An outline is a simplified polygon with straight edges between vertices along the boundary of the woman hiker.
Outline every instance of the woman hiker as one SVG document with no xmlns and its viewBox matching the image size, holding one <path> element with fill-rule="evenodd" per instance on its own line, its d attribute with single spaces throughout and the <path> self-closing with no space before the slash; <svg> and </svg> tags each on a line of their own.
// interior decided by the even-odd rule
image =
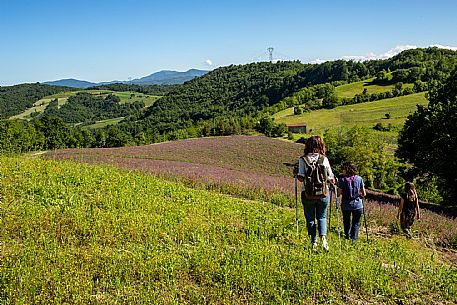
<svg viewBox="0 0 457 305">
<path fill-rule="evenodd" d="M 350 162 L 345 162 L 342 167 L 343 177 L 338 179 L 338 186 L 342 195 L 342 201 L 341 208 L 343 215 L 343 222 L 345 238 L 350 239 L 354 242 L 357 242 L 358 238 L 358 234 L 364 207 L 361 197 L 366 197 L 366 191 L 364 187 L 364 183 L 362 177 L 358 176 L 356 166 Z"/>
<path fill-rule="evenodd" d="M 417 193 L 414 184 L 410 182 L 406 182 L 405 187 L 405 192 L 401 195 L 400 204 L 398 210 L 397 216 L 399 219 L 401 228 L 408 238 L 412 238 L 411 226 L 412 226 L 414 222 L 414 218 L 420 219 L 420 214 L 419 203 Z"/>
<path fill-rule="evenodd" d="M 328 251 L 329 247 L 326 238 L 327 229 L 326 224 L 327 209 L 329 202 L 329 183 L 334 185 L 334 176 L 328 160 L 325 154 L 326 150 L 324 140 L 319 136 L 311 136 L 306 142 L 303 156 L 299 158 L 299 164 L 297 177 L 300 182 L 304 182 L 301 194 L 301 198 L 304 209 L 308 233 L 311 239 L 312 249 L 317 251 L 317 242 L 318 244 L 317 231 L 320 236 L 323 248 Z"/>
</svg>

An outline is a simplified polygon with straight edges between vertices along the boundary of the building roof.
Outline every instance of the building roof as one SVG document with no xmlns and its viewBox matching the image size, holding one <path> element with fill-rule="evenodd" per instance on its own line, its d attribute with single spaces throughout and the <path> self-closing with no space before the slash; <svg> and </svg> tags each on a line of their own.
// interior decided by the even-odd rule
<svg viewBox="0 0 457 305">
<path fill-rule="evenodd" d="M 297 123 L 293 124 L 286 124 L 287 127 L 306 127 L 306 124 L 304 123 Z"/>
</svg>

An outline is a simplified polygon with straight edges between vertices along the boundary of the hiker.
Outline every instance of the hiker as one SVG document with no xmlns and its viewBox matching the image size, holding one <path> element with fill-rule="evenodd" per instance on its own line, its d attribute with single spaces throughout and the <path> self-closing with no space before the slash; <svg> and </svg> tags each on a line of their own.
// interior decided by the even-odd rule
<svg viewBox="0 0 457 305">
<path fill-rule="evenodd" d="M 350 239 L 354 242 L 357 242 L 360 225 L 364 207 L 361 197 L 366 197 L 366 192 L 363 180 L 357 173 L 356 166 L 350 162 L 344 162 L 342 168 L 342 172 L 343 176 L 338 179 L 337 185 L 339 188 L 338 194 L 342 195 L 342 201 L 341 208 L 343 215 L 343 222 L 345 239 Z"/>
<path fill-rule="evenodd" d="M 398 209 L 397 218 L 399 218 L 401 228 L 408 238 L 412 238 L 411 226 L 412 226 L 414 222 L 414 218 L 420 219 L 420 215 L 419 202 L 416 190 L 414 184 L 410 182 L 406 182 L 404 190 L 405 192 L 401 195 L 400 204 Z"/>
<path fill-rule="evenodd" d="M 312 249 L 317 251 L 317 229 L 321 239 L 323 248 L 328 251 L 329 247 L 326 238 L 327 229 L 326 225 L 327 209 L 329 202 L 329 183 L 334 185 L 334 176 L 328 160 L 325 154 L 326 150 L 324 140 L 319 136 L 312 136 L 306 140 L 304 155 L 299 158 L 299 163 L 297 177 L 300 182 L 303 182 L 303 186 L 301 196 L 307 226 L 308 234 L 311 237 Z"/>
</svg>

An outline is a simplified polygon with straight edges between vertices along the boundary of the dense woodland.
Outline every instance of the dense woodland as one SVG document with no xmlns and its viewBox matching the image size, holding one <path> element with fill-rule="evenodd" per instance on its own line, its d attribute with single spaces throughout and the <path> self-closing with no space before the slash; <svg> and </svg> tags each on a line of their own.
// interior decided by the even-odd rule
<svg viewBox="0 0 457 305">
<path fill-rule="evenodd" d="M 222 67 L 181 85 L 169 86 L 144 86 L 117 84 L 102 86 L 97 89 L 128 90 L 151 94 L 166 94 L 147 109 L 141 103 L 119 104 L 119 99 L 113 95 L 104 97 L 82 92 L 69 98 L 66 104 L 59 107 L 56 99 L 49 105 L 43 115 L 38 115 L 30 122 L 4 120 L 0 122 L 0 151 L 12 153 L 70 147 L 110 147 L 141 144 L 195 137 L 240 134 L 256 131 L 269 136 L 282 136 L 286 131 L 285 126 L 274 122 L 269 115 L 291 106 L 307 111 L 347 104 L 358 103 L 404 95 L 416 92 L 429 91 L 431 107 L 421 107 L 407 122 L 400 138 L 398 157 L 392 156 L 391 148 L 386 141 L 363 128 L 336 132 L 330 131 L 325 135 L 332 163 L 338 164 L 347 159 L 358 160 L 360 168 L 364 168 L 368 186 L 375 189 L 396 193 L 401 187 L 405 178 L 416 177 L 422 197 L 436 201 L 456 199 L 456 192 L 444 192 L 442 185 L 455 185 L 455 161 L 442 158 L 441 166 L 426 166 L 434 156 L 452 156 L 455 150 L 442 150 L 446 147 L 455 148 L 455 135 L 452 129 L 455 124 L 455 82 L 456 74 L 451 72 L 457 67 L 457 52 L 434 48 L 405 51 L 390 59 L 364 62 L 344 61 L 340 60 L 317 64 L 303 64 L 299 62 L 258 63 Z M 0 88 L 1 115 L 7 117 L 47 95 L 69 90 L 65 88 L 34 84 L 26 84 Z M 362 92 L 351 98 L 336 98 L 335 86 L 374 77 L 376 83 L 396 85 L 391 92 L 372 94 Z M 69 126 L 114 117 L 126 117 L 120 124 L 97 130 L 91 130 Z M 435 143 L 431 151 L 427 152 L 428 143 Z M 414 140 L 417 134 L 422 134 L 421 140 Z M 362 145 L 358 139 L 362 139 L 369 145 Z M 403 83 L 415 84 L 406 88 Z"/>
<path fill-rule="evenodd" d="M 11 86 L 0 87 L 0 118 L 7 118 L 16 115 L 33 106 L 34 103 L 44 97 L 55 94 L 68 91 L 74 91 L 77 89 L 67 87 L 44 85 L 37 83 L 33 84 L 23 84 Z"/>
<path fill-rule="evenodd" d="M 429 105 L 426 107 L 420 106 L 417 111 L 408 118 L 398 140 L 399 147 L 396 154 L 404 161 L 415 166 L 408 170 L 409 177 L 419 177 L 420 180 L 428 180 L 431 174 L 436 181 L 437 187 L 444 199 L 453 200 L 457 199 L 457 191 L 455 187 L 457 184 L 457 162 L 455 157 L 457 148 L 457 68 L 448 79 L 444 82 L 429 92 Z"/>
<path fill-rule="evenodd" d="M 64 122 L 73 124 L 80 123 L 90 123 L 96 121 L 119 117 L 123 117 L 137 113 L 145 106 L 143 102 L 136 101 L 132 103 L 128 103 L 120 104 L 120 98 L 115 95 L 109 94 L 105 97 L 83 92 L 69 97 L 66 103 L 60 106 L 58 104 L 58 100 L 56 99 L 51 102 L 44 111 L 44 115 L 60 117 Z"/>
</svg>

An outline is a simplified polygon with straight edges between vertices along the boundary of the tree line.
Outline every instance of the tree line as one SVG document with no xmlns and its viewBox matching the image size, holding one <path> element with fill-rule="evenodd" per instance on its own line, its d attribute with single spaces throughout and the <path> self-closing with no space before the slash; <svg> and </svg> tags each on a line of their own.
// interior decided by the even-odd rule
<svg viewBox="0 0 457 305">
<path fill-rule="evenodd" d="M 428 95 L 429 103 L 427 106 L 418 106 L 417 111 L 409 116 L 404 126 L 399 135 L 398 144 L 397 156 L 411 166 L 406 169 L 406 175 L 410 178 L 416 178 L 419 182 L 430 181 L 434 182 L 434 186 L 438 190 L 441 197 L 447 201 L 456 204 L 457 200 L 457 191 L 455 187 L 457 184 L 457 161 L 456 157 L 457 145 L 457 130 L 455 126 L 457 125 L 457 68 L 445 82 L 440 83 L 431 90 Z"/>
<path fill-rule="evenodd" d="M 135 114 L 145 107 L 144 102 L 136 101 L 132 103 L 128 103 L 120 104 L 121 100 L 118 96 L 111 94 L 106 95 L 105 97 L 84 92 L 80 92 L 73 96 L 70 96 L 65 104 L 59 106 L 57 99 L 52 100 L 49 105 L 45 108 L 43 116 L 56 116 L 61 118 L 65 122 L 71 124 L 80 123 L 87 124 L 97 121 L 120 117 L 124 117 Z"/>
<path fill-rule="evenodd" d="M 32 107 L 35 102 L 47 96 L 68 91 L 73 91 L 77 89 L 73 88 L 57 86 L 45 85 L 37 83 L 32 84 L 23 84 L 11 86 L 0 87 L 0 118 L 7 118 L 21 113 L 27 109 Z"/>
</svg>

